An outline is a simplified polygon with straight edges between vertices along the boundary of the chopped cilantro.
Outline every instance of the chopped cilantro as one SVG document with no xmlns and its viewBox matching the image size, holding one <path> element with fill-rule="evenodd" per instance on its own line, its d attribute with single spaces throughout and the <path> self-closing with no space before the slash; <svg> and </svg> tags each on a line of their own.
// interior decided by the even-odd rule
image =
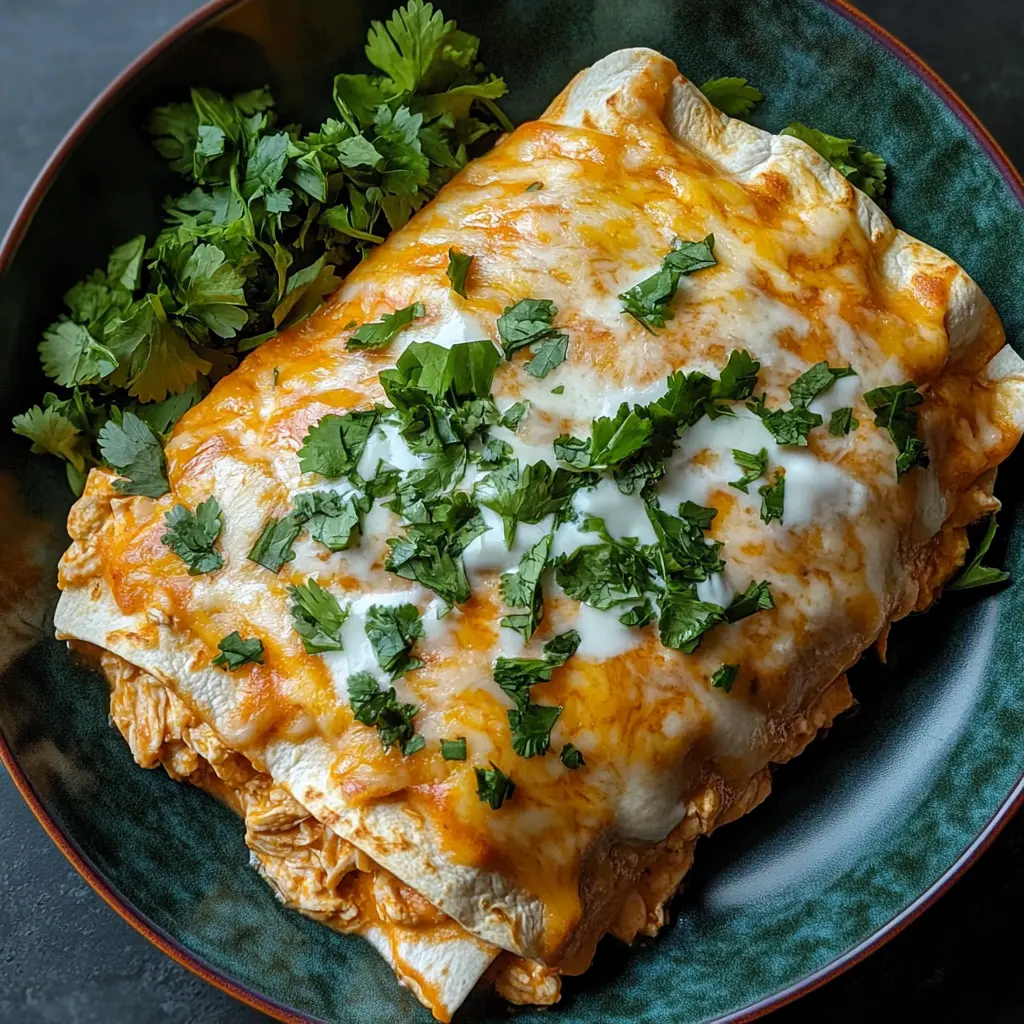
<svg viewBox="0 0 1024 1024">
<path fill-rule="evenodd" d="M 349 614 L 348 608 L 342 608 L 333 594 L 319 585 L 315 579 L 311 578 L 304 585 L 289 586 L 288 592 L 292 600 L 290 611 L 296 632 L 302 637 L 306 653 L 313 654 L 342 650 L 341 630 Z"/>
<path fill-rule="evenodd" d="M 477 783 L 477 794 L 480 801 L 488 803 L 493 810 L 500 809 L 506 799 L 511 798 L 515 791 L 516 786 L 510 777 L 504 774 L 492 760 L 490 769 L 474 767 Z"/>
<path fill-rule="evenodd" d="M 790 386 L 791 403 L 794 408 L 807 407 L 812 400 L 825 391 L 837 380 L 849 376 L 856 376 L 856 372 L 850 367 L 831 368 L 826 359 L 813 366 L 798 377 Z"/>
<path fill-rule="evenodd" d="M 585 761 L 582 753 L 570 741 L 563 745 L 559 756 L 562 763 L 565 767 L 571 770 L 576 770 L 585 765 Z"/>
<path fill-rule="evenodd" d="M 527 400 L 523 400 L 512 405 L 502 416 L 499 424 L 506 429 L 515 431 L 525 416 L 528 415 L 531 403 Z"/>
<path fill-rule="evenodd" d="M 560 435 L 554 442 L 554 450 L 557 458 L 577 470 L 609 468 L 625 461 L 643 448 L 654 433 L 654 424 L 647 409 L 637 406 L 631 410 L 627 403 L 622 403 L 614 417 L 599 417 L 592 421 L 590 438 L 585 441 L 566 435 Z"/>
<path fill-rule="evenodd" d="M 642 603 L 619 615 L 618 619 L 624 626 L 641 628 L 653 622 L 656 617 L 656 612 L 649 599 L 645 599 Z"/>
<path fill-rule="evenodd" d="M 378 415 L 376 410 L 350 412 L 342 415 L 329 414 L 310 427 L 298 452 L 301 472 L 314 472 L 330 479 L 336 479 L 351 474 L 356 468 L 377 421 Z"/>
<path fill-rule="evenodd" d="M 556 395 L 560 395 L 564 393 L 565 389 L 565 385 L 563 384 L 550 389 L 550 393 Z"/>
<path fill-rule="evenodd" d="M 500 594 L 505 604 L 512 608 L 527 608 L 526 612 L 507 615 L 501 619 L 500 625 L 520 632 L 525 641 L 529 641 L 542 620 L 544 611 L 541 577 L 547 564 L 553 536 L 548 533 L 522 556 L 517 571 L 504 573 L 500 578 Z"/>
<path fill-rule="evenodd" d="M 219 641 L 218 646 L 221 653 L 212 659 L 212 664 L 225 667 L 230 671 L 234 670 L 247 663 L 255 663 L 262 664 L 264 660 L 264 650 L 262 642 L 259 638 L 243 639 L 238 632 L 234 631 Z"/>
<path fill-rule="evenodd" d="M 410 324 L 413 320 L 424 316 L 425 310 L 422 303 L 416 302 L 406 307 L 398 309 L 392 313 L 383 315 L 380 320 L 360 326 L 349 338 L 346 345 L 346 349 L 378 349 L 390 343 L 402 328 Z"/>
<path fill-rule="evenodd" d="M 783 523 L 785 488 L 785 471 L 780 467 L 776 471 L 771 482 L 758 488 L 758 492 L 762 498 L 760 517 L 767 525 L 774 520 Z"/>
<path fill-rule="evenodd" d="M 160 441 L 149 426 L 132 412 L 124 412 L 119 423 L 111 419 L 100 429 L 97 440 L 102 457 L 123 477 L 114 481 L 114 488 L 121 493 L 156 498 L 169 492 L 164 453 Z"/>
<path fill-rule="evenodd" d="M 608 610 L 620 604 L 641 601 L 652 587 L 648 562 L 639 552 L 619 544 L 605 543 L 580 547 L 561 561 L 556 570 L 556 580 L 570 598 L 602 610 Z"/>
<path fill-rule="evenodd" d="M 395 606 L 374 605 L 367 611 L 365 631 L 380 668 L 395 678 L 407 671 L 422 667 L 422 660 L 409 656 L 417 639 L 424 635 L 421 617 L 416 607 L 408 602 Z"/>
<path fill-rule="evenodd" d="M 705 82 L 700 88 L 702 93 L 719 109 L 729 117 L 745 119 L 752 111 L 754 106 L 765 98 L 761 92 L 749 84 L 745 78 L 733 77 L 722 77 Z"/>
<path fill-rule="evenodd" d="M 725 610 L 725 617 L 730 623 L 734 623 L 759 611 L 773 608 L 774 604 L 768 581 L 755 582 L 751 581 L 744 593 L 735 597 Z"/>
<path fill-rule="evenodd" d="M 419 709 L 416 705 L 398 702 L 394 687 L 382 691 L 375 678 L 369 672 L 357 672 L 348 679 L 349 700 L 355 720 L 366 726 L 377 728 L 381 744 L 386 751 L 396 743 L 406 756 L 424 748 L 423 738 L 414 733 L 413 719 Z"/>
<path fill-rule="evenodd" d="M 711 686 L 722 689 L 725 693 L 730 693 L 739 671 L 739 665 L 735 664 L 723 664 L 714 672 L 711 678 Z"/>
<path fill-rule="evenodd" d="M 341 551 L 349 547 L 358 539 L 361 519 L 370 509 L 372 498 L 368 494 L 365 498 L 354 493 L 342 496 L 333 490 L 302 491 L 293 498 L 294 515 L 301 517 L 308 527 L 311 537 L 332 551 Z M 374 482 L 380 486 L 387 487 L 378 474 Z"/>
<path fill-rule="evenodd" d="M 544 186 L 543 182 L 539 181 L 535 181 L 526 187 L 525 191 L 527 193 L 541 190 Z"/>
<path fill-rule="evenodd" d="M 554 669 L 561 666 L 576 652 L 582 640 L 577 630 L 570 630 L 554 637 L 543 646 L 543 658 L 514 658 L 500 657 L 494 662 L 493 675 L 496 683 L 514 702 L 522 710 L 529 702 L 530 687 L 537 683 L 550 681 Z"/>
<path fill-rule="evenodd" d="M 466 281 L 474 256 L 462 253 L 453 247 L 448 250 L 449 260 L 446 273 L 451 285 L 452 290 L 463 298 L 467 298 Z"/>
<path fill-rule="evenodd" d="M 918 416 L 916 408 L 925 400 L 911 380 L 902 384 L 879 387 L 866 392 L 863 396 L 867 405 L 875 412 L 875 423 L 888 431 L 897 449 L 896 470 L 898 478 L 915 466 L 928 467 L 929 460 L 924 441 L 916 435 Z"/>
<path fill-rule="evenodd" d="M 649 503 L 646 507 L 647 514 L 657 538 L 661 563 L 665 571 L 675 578 L 693 582 L 703 581 L 724 568 L 724 562 L 719 558 L 720 542 L 705 542 L 703 534 L 716 514 L 716 510 L 686 502 L 680 506 L 678 518 Z"/>
<path fill-rule="evenodd" d="M 748 408 L 758 416 L 767 430 L 771 433 L 778 444 L 783 445 L 806 446 L 810 430 L 823 424 L 822 416 L 804 407 L 770 410 L 766 407 L 763 395 L 752 403 L 748 404 Z"/>
<path fill-rule="evenodd" d="M 506 358 L 511 358 L 514 352 L 529 345 L 534 356 L 526 365 L 525 370 L 534 377 L 543 378 L 566 359 L 569 338 L 567 334 L 554 328 L 552 322 L 558 310 L 550 300 L 525 298 L 506 308 L 497 322 L 498 332 Z"/>
<path fill-rule="evenodd" d="M 734 461 L 744 471 L 742 476 L 737 481 L 730 481 L 728 485 L 748 494 L 748 485 L 764 474 L 767 468 L 768 460 L 767 450 L 763 448 L 756 453 L 749 453 L 736 449 L 731 450 Z"/>
<path fill-rule="evenodd" d="M 853 409 L 850 407 L 843 407 L 832 412 L 829 423 L 829 433 L 835 436 L 841 436 L 849 434 L 851 430 L 856 430 L 859 425 L 859 421 L 853 415 Z"/>
<path fill-rule="evenodd" d="M 731 351 L 726 366 L 722 369 L 719 379 L 711 385 L 711 402 L 707 410 L 710 415 L 721 414 L 724 409 L 713 404 L 716 400 L 740 401 L 749 398 L 753 395 L 761 365 L 758 361 L 754 360 L 746 350 L 739 349 Z"/>
<path fill-rule="evenodd" d="M 699 242 L 683 241 L 675 239 L 669 252 L 664 258 L 660 270 L 619 295 L 624 312 L 632 316 L 648 330 L 666 325 L 667 320 L 672 318 L 670 303 L 675 294 L 682 276 L 717 265 L 713 252 L 714 238 L 711 234 Z"/>
<path fill-rule="evenodd" d="M 876 154 L 856 145 L 855 140 L 836 137 L 806 126 L 798 122 L 792 122 L 779 134 L 795 137 L 808 144 L 854 185 L 871 198 L 880 199 L 886 190 L 887 172 L 885 159 Z"/>
<path fill-rule="evenodd" d="M 970 589 L 1002 582 L 1010 578 L 1010 574 L 1004 571 L 982 565 L 982 561 L 988 552 L 997 529 L 996 516 L 992 515 L 989 519 L 985 533 L 971 561 L 944 589 L 953 591 Z"/>
<path fill-rule="evenodd" d="M 216 498 L 212 496 L 197 506 L 195 514 L 183 505 L 176 505 L 163 516 L 169 530 L 160 539 L 187 564 L 189 575 L 200 575 L 222 568 L 223 562 L 221 555 L 215 550 L 214 545 L 222 526 L 221 510 Z"/>
<path fill-rule="evenodd" d="M 661 643 L 665 646 L 689 653 L 696 649 L 704 633 L 725 620 L 723 609 L 718 605 L 700 600 L 693 585 L 675 585 L 669 584 L 661 597 L 661 612 L 659 623 Z"/>
<path fill-rule="evenodd" d="M 295 557 L 295 553 L 291 546 L 302 529 L 307 517 L 303 513 L 293 512 L 279 519 L 275 518 L 269 519 L 248 554 L 248 558 L 275 573 L 279 572 L 283 565 Z"/>
<path fill-rule="evenodd" d="M 527 758 L 546 754 L 550 747 L 550 733 L 563 709 L 561 706 L 536 705 L 531 703 L 520 709 L 510 709 L 507 713 L 512 735 L 512 746 L 517 755 Z"/>
<path fill-rule="evenodd" d="M 465 761 L 467 757 L 467 743 L 465 737 L 460 737 L 453 739 L 442 739 L 440 742 L 440 750 L 442 758 L 447 761 Z"/>
</svg>

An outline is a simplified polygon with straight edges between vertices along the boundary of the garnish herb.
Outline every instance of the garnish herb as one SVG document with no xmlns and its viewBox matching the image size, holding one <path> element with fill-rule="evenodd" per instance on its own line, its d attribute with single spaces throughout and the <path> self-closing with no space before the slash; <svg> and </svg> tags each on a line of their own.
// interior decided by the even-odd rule
<svg viewBox="0 0 1024 1024">
<path fill-rule="evenodd" d="M 512 733 L 512 746 L 517 755 L 527 758 L 546 754 L 550 747 L 550 736 L 552 728 L 563 710 L 562 706 L 548 706 L 529 703 L 521 709 L 508 710 L 508 718 Z"/>
<path fill-rule="evenodd" d="M 945 589 L 953 591 L 970 589 L 1002 582 L 1010 578 L 1010 574 L 1004 571 L 982 565 L 982 561 L 988 552 L 997 529 L 996 516 L 991 515 L 985 533 L 972 560 Z"/>
<path fill-rule="evenodd" d="M 582 754 L 570 741 L 563 745 L 559 756 L 562 763 L 567 769 L 574 770 L 583 767 L 586 763 Z"/>
<path fill-rule="evenodd" d="M 189 574 L 194 576 L 214 571 L 223 566 L 222 556 L 215 550 L 214 545 L 222 526 L 221 510 L 216 498 L 212 496 L 198 505 L 194 513 L 182 505 L 176 505 L 163 516 L 169 530 L 161 538 L 162 542 L 187 564 Z"/>
<path fill-rule="evenodd" d="M 353 493 L 343 496 L 333 491 L 302 491 L 293 497 L 294 511 L 292 515 L 301 517 L 308 527 L 311 537 L 332 551 L 346 550 L 358 539 L 361 517 L 369 511 L 373 500 L 369 495 L 361 496 Z M 378 473 L 375 484 L 380 480 L 380 486 L 387 486 Z"/>
<path fill-rule="evenodd" d="M 348 679 L 349 700 L 355 720 L 366 726 L 376 727 L 383 749 L 387 750 L 397 744 L 405 757 L 424 748 L 425 743 L 422 737 L 414 733 L 413 719 L 419 709 L 416 705 L 398 702 L 394 687 L 382 691 L 375 678 L 369 672 L 357 672 Z"/>
<path fill-rule="evenodd" d="M 249 552 L 248 558 L 275 573 L 279 572 L 285 563 L 295 558 L 295 553 L 291 546 L 303 528 L 306 518 L 302 513 L 293 512 L 283 517 L 269 519 Z"/>
<path fill-rule="evenodd" d="M 632 316 L 648 330 L 664 327 L 673 314 L 669 308 L 682 276 L 716 265 L 716 260 L 713 253 L 714 235 L 709 235 L 700 242 L 674 240 L 670 251 L 663 259 L 660 270 L 619 295 L 624 312 Z"/>
<path fill-rule="evenodd" d="M 739 671 L 739 665 L 735 664 L 722 664 L 714 673 L 711 678 L 711 686 L 722 689 L 725 693 L 730 693 Z"/>
<path fill-rule="evenodd" d="M 804 407 L 768 410 L 763 395 L 748 404 L 748 409 L 759 417 L 765 427 L 772 435 L 779 445 L 807 446 L 810 430 L 823 424 L 822 416 Z"/>
<path fill-rule="evenodd" d="M 380 667 L 394 679 L 406 672 L 422 667 L 423 662 L 418 658 L 410 657 L 410 653 L 417 639 L 424 635 L 423 625 L 417 608 L 409 602 L 395 606 L 374 605 L 367 612 L 365 631 Z"/>
<path fill-rule="evenodd" d="M 440 740 L 440 750 L 442 758 L 447 761 L 465 761 L 467 757 L 467 743 L 465 737 L 459 737 L 451 740 L 445 739 Z"/>
<path fill-rule="evenodd" d="M 887 175 L 886 162 L 882 157 L 857 145 L 855 140 L 836 137 L 806 126 L 794 121 L 779 134 L 795 137 L 808 144 L 854 185 L 871 198 L 879 199 L 885 194 Z"/>
<path fill-rule="evenodd" d="M 768 459 L 767 450 L 763 448 L 756 453 L 749 453 L 736 449 L 731 450 L 734 461 L 744 471 L 742 476 L 737 481 L 730 481 L 728 485 L 748 494 L 748 485 L 764 474 L 767 469 Z"/>
<path fill-rule="evenodd" d="M 305 650 L 309 655 L 342 650 L 341 630 L 349 614 L 348 608 L 342 608 L 333 594 L 319 585 L 315 579 L 311 578 L 305 584 L 289 587 L 288 592 L 292 600 L 290 610 L 295 630 L 302 638 Z"/>
<path fill-rule="evenodd" d="M 758 488 L 758 492 L 762 498 L 760 517 L 767 525 L 774 520 L 783 523 L 785 488 L 785 471 L 781 467 L 776 470 L 771 482 Z"/>
<path fill-rule="evenodd" d="M 425 310 L 422 303 L 418 302 L 396 310 L 392 313 L 383 315 L 380 320 L 362 325 L 351 335 L 346 344 L 346 349 L 365 350 L 379 349 L 389 344 L 402 329 L 416 319 L 424 316 Z"/>
<path fill-rule="evenodd" d="M 512 779 L 506 775 L 491 760 L 489 768 L 474 767 L 477 783 L 477 795 L 480 800 L 489 804 L 493 811 L 500 809 L 506 799 L 511 798 L 515 791 L 516 786 Z"/>
<path fill-rule="evenodd" d="M 719 605 L 699 600 L 695 585 L 668 585 L 661 599 L 661 613 L 659 624 L 661 644 L 690 654 L 697 648 L 704 633 L 725 620 L 723 610 Z"/>
<path fill-rule="evenodd" d="M 262 664 L 264 660 L 264 650 L 262 642 L 259 638 L 243 639 L 238 632 L 234 631 L 219 641 L 218 646 L 221 653 L 212 659 L 212 664 L 224 667 L 230 671 L 234 670 L 247 663 L 255 663 Z"/>
<path fill-rule="evenodd" d="M 528 415 L 531 403 L 527 400 L 523 400 L 512 405 L 504 414 L 499 422 L 502 427 L 510 430 L 515 431 L 522 420 Z"/>
<path fill-rule="evenodd" d="M 527 643 L 542 621 L 544 610 L 541 577 L 547 564 L 552 541 L 552 534 L 544 537 L 522 556 L 517 571 L 502 574 L 500 578 L 500 592 L 503 603 L 512 608 L 527 608 L 526 612 L 507 615 L 501 619 L 500 626 L 518 631 Z"/>
<path fill-rule="evenodd" d="M 823 360 L 813 366 L 798 377 L 790 386 L 791 403 L 794 408 L 807 407 L 812 400 L 824 392 L 837 380 L 845 377 L 856 376 L 856 372 L 850 367 L 831 368 L 827 361 Z"/>
<path fill-rule="evenodd" d="M 530 346 L 533 357 L 525 366 L 526 372 L 537 378 L 543 378 L 564 361 L 567 355 L 569 335 L 552 327 L 557 308 L 550 300 L 525 298 L 506 308 L 497 322 L 499 336 L 506 358 L 510 358 L 520 348 Z"/>
<path fill-rule="evenodd" d="M 749 84 L 745 78 L 733 77 L 722 77 L 705 82 L 700 88 L 709 101 L 730 117 L 745 119 L 752 111 L 754 106 L 765 98 L 761 92 Z"/>
<path fill-rule="evenodd" d="M 925 400 L 911 380 L 902 384 L 879 387 L 864 393 L 865 403 L 875 412 L 875 423 L 888 431 L 897 449 L 896 470 L 898 478 L 915 466 L 928 467 L 929 460 L 924 441 L 916 435 L 918 416 L 916 408 Z"/>
<path fill-rule="evenodd" d="M 376 410 L 350 412 L 342 415 L 329 414 L 310 427 L 297 454 L 302 472 L 314 472 L 330 479 L 337 479 L 354 472 L 378 419 Z"/>
<path fill-rule="evenodd" d="M 336 113 L 314 131 L 279 124 L 270 92 L 262 88 L 228 97 L 207 89 L 193 89 L 184 102 L 159 107 L 148 122 L 157 149 L 182 181 L 164 207 L 163 231 L 149 239 L 140 235 L 115 248 L 105 266 L 66 292 L 66 313 L 45 332 L 40 353 L 44 370 L 66 392 L 16 418 L 15 429 L 31 440 L 35 450 L 53 453 L 70 465 L 69 482 L 80 492 L 88 466 L 99 465 L 98 430 L 119 411 L 136 413 L 160 435 L 245 353 L 311 313 L 338 286 L 343 273 L 392 229 L 399 227 L 469 160 L 468 147 L 484 137 L 513 127 L 496 103 L 507 90 L 502 79 L 484 73 L 478 59 L 479 42 L 422 0 L 410 0 L 384 24 L 373 22 L 365 50 L 374 74 L 338 74 L 332 91 Z M 171 410 L 154 406 L 186 397 Z"/>
<path fill-rule="evenodd" d="M 464 298 L 467 298 L 466 287 L 466 281 L 474 256 L 462 253 L 453 247 L 448 250 L 449 261 L 446 272 L 453 291 Z"/>
<path fill-rule="evenodd" d="M 736 596 L 725 610 L 725 617 L 730 623 L 734 623 L 759 611 L 773 608 L 774 604 L 768 581 L 756 582 L 752 581 L 743 594 Z"/>
<path fill-rule="evenodd" d="M 656 612 L 649 599 L 645 599 L 642 603 L 619 615 L 618 621 L 625 626 L 641 628 L 651 623 L 656 617 Z"/>
<path fill-rule="evenodd" d="M 100 430 L 97 438 L 100 452 L 104 460 L 123 477 L 114 481 L 114 489 L 124 494 L 145 496 L 156 498 L 169 492 L 165 459 L 161 443 L 150 427 L 133 413 L 125 412 L 119 423 L 111 418 Z"/>
<path fill-rule="evenodd" d="M 850 407 L 844 407 L 834 411 L 831 415 L 829 423 L 829 433 L 835 436 L 841 436 L 849 434 L 851 430 L 856 430 L 859 425 L 859 421 L 853 415 L 853 409 Z"/>
<path fill-rule="evenodd" d="M 541 190 L 544 186 L 542 181 L 535 181 L 526 187 L 525 192 L 532 192 Z"/>
</svg>

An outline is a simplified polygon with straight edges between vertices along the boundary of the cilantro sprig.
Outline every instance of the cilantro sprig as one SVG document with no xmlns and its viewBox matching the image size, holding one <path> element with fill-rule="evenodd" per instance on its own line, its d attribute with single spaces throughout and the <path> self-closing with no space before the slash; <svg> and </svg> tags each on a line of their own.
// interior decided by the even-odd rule
<svg viewBox="0 0 1024 1024">
<path fill-rule="evenodd" d="M 189 575 L 199 575 L 215 571 L 223 566 L 223 558 L 214 546 L 222 526 L 221 510 L 216 498 L 212 496 L 196 507 L 195 512 L 177 503 L 164 517 L 168 530 L 161 539 L 187 566 Z"/>
<path fill-rule="evenodd" d="M 162 229 L 154 236 L 138 235 L 114 248 L 106 264 L 65 293 L 65 313 L 46 330 L 39 349 L 43 370 L 62 391 L 14 419 L 14 430 L 31 441 L 34 451 L 53 454 L 67 463 L 69 484 L 80 494 L 88 468 L 108 461 L 98 434 L 108 419 L 122 426 L 121 414 L 134 413 L 160 436 L 248 351 L 311 314 L 337 287 L 347 269 L 424 204 L 469 160 L 472 148 L 513 127 L 496 103 L 507 92 L 504 81 L 483 71 L 478 41 L 424 0 L 410 0 L 385 23 L 373 22 L 364 49 L 374 73 L 336 75 L 333 92 L 335 113 L 313 131 L 279 121 L 273 96 L 264 87 L 230 96 L 200 87 L 153 112 L 147 125 L 157 151 L 180 178 L 180 186 L 164 204 Z M 416 304 L 357 330 L 351 347 L 384 345 L 416 311 Z M 130 460 L 110 466 L 147 491 L 157 487 L 155 475 L 132 476 Z"/>
<path fill-rule="evenodd" d="M 415 705 L 398 701 L 394 687 L 382 690 L 373 676 L 366 672 L 357 672 L 348 679 L 348 691 L 350 704 L 356 722 L 377 729 L 381 744 L 385 751 L 396 744 L 406 757 L 424 748 L 425 742 L 422 736 L 415 733 L 413 720 L 419 708 Z"/>
</svg>

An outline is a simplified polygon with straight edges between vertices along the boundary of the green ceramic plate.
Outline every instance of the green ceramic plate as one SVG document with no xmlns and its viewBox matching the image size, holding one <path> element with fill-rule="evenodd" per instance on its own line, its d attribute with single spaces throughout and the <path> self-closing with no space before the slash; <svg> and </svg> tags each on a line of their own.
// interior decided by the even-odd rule
<svg viewBox="0 0 1024 1024">
<path fill-rule="evenodd" d="M 710 1021 L 751 1016 L 822 981 L 884 939 L 929 902 L 982 847 L 1017 804 L 1024 764 L 1024 692 L 1019 684 L 1024 587 L 1011 585 L 996 593 L 946 597 L 928 617 L 905 622 L 894 631 L 886 667 L 870 656 L 851 676 L 861 707 L 839 722 L 828 739 L 776 774 L 775 794 L 761 809 L 702 844 L 673 925 L 657 940 L 629 951 L 608 941 L 592 971 L 566 985 L 565 999 L 547 1019 L 568 1022 Z M 105 688 L 50 638 L 55 560 L 67 542 L 62 524 L 69 504 L 62 471 L 0 430 L 0 507 L 6 543 L 0 588 L 0 753 L 39 817 L 83 873 L 133 923 L 180 960 L 252 1003 L 281 1016 L 362 1024 L 428 1017 L 369 947 L 282 910 L 249 867 L 238 821 L 198 792 L 135 766 L 125 745 L 107 723 Z M 769 96 L 755 120 L 774 130 L 794 118 L 859 140 L 887 156 L 892 170 L 892 216 L 902 227 L 955 256 L 993 298 L 1018 349 L 1024 341 L 1024 272 L 1005 259 L 1024 234 L 1024 186 L 970 115 L 915 58 L 847 8 L 817 0 L 507 0 L 445 0 L 444 11 L 484 40 L 486 62 L 511 85 L 510 113 L 518 120 L 535 116 L 575 72 L 615 48 L 640 44 L 663 50 L 693 79 L 741 73 Z M 45 390 L 34 347 L 67 285 L 103 261 L 111 244 L 156 224 L 159 198 L 172 184 L 138 127 L 149 107 L 199 83 L 234 92 L 271 82 L 287 115 L 310 122 L 326 114 L 333 72 L 363 66 L 361 46 L 369 18 L 386 16 L 392 4 L 336 0 L 252 0 L 210 5 L 137 62 L 94 106 L 55 156 L 23 208 L 0 256 L 0 423 Z M 1000 475 L 1005 510 L 998 557 L 1019 577 L 1024 576 L 1024 508 L 1011 490 L 1019 458 Z M 461 1014 L 464 1021 L 506 1021 L 507 1008 L 478 998 Z M 76 248 L 54 248 L 67 222 L 76 224 Z"/>
</svg>

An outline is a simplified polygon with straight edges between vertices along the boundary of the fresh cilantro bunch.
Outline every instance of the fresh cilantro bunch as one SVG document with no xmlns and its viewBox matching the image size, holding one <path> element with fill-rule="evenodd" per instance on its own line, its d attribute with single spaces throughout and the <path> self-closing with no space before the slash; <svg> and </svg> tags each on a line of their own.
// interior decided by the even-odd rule
<svg viewBox="0 0 1024 1024">
<path fill-rule="evenodd" d="M 15 432 L 30 439 L 35 452 L 48 452 L 66 461 L 70 486 L 80 494 L 88 468 L 109 463 L 96 437 L 105 423 L 131 410 L 158 435 L 165 435 L 182 413 L 202 398 L 211 382 L 232 369 L 241 355 L 312 312 L 339 284 L 339 272 L 401 225 L 467 162 L 472 144 L 512 125 L 495 103 L 507 91 L 502 79 L 485 74 L 478 60 L 479 42 L 424 0 L 410 0 L 384 24 L 373 22 L 365 49 L 373 74 L 338 74 L 332 91 L 337 113 L 312 132 L 279 121 L 271 92 L 260 88 L 229 97 L 204 88 L 193 88 L 187 101 L 158 107 L 147 122 L 157 150 L 183 179 L 182 192 L 164 200 L 164 229 L 151 241 L 141 234 L 114 249 L 106 265 L 65 294 L 66 312 L 48 328 L 39 347 L 44 372 L 62 389 L 14 420 Z"/>
</svg>

